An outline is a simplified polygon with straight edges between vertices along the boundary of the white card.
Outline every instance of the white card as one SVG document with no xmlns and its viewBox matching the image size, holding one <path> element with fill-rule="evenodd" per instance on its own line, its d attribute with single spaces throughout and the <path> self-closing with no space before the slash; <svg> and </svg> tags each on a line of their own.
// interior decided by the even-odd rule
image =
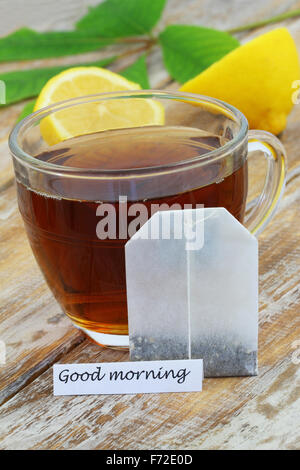
<svg viewBox="0 0 300 470">
<path fill-rule="evenodd" d="M 179 392 L 193 392 L 202 390 L 203 368 L 203 364 L 202 359 L 194 359 L 190 360 L 178 360 L 156 361 L 100 363 L 74 364 L 54 364 L 53 369 L 54 395 L 123 394 L 148 393 Z"/>
</svg>

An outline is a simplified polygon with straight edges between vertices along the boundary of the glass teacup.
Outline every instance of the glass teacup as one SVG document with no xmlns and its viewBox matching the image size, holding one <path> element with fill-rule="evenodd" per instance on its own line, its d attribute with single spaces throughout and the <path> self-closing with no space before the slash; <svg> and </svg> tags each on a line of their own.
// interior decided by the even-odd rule
<svg viewBox="0 0 300 470">
<path fill-rule="evenodd" d="M 102 94 L 77 98 L 52 105 L 29 116 L 16 125 L 9 140 L 16 176 L 19 207 L 34 255 L 53 294 L 73 323 L 99 344 L 114 347 L 128 347 L 128 333 L 124 244 L 142 223 L 136 204 L 143 205 L 149 217 L 158 210 L 193 208 L 200 204 L 206 207 L 224 207 L 253 233 L 258 234 L 270 220 L 282 194 L 285 182 L 285 152 L 280 142 L 275 136 L 263 131 L 248 131 L 247 119 L 234 107 L 215 99 L 198 95 L 160 91 L 136 91 Z M 93 106 L 115 101 L 134 110 L 135 102 L 142 99 L 158 100 L 164 108 L 165 125 L 110 129 L 97 133 L 78 136 L 50 146 L 42 135 L 41 124 L 48 116 L 71 110 L 75 118 L 80 115 L 80 108 L 88 104 Z M 248 158 L 259 153 L 265 156 L 267 164 L 265 183 L 260 195 L 246 203 L 248 191 Z"/>
</svg>

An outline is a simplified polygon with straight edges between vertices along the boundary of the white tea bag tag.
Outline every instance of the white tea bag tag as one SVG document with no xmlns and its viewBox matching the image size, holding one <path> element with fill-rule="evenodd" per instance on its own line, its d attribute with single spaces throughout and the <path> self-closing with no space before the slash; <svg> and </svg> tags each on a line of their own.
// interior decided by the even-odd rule
<svg viewBox="0 0 300 470">
<path fill-rule="evenodd" d="M 204 358 L 204 377 L 256 375 L 257 371 L 258 301 L 258 247 L 256 238 L 224 208 L 203 208 L 178 211 L 166 211 L 158 212 L 125 244 L 128 315 L 130 343 L 130 356 L 133 361 L 154 360 Z"/>
<path fill-rule="evenodd" d="M 54 364 L 53 369 L 54 395 L 87 395 L 94 394 L 98 395 L 107 394 L 125 394 L 148 393 L 179 392 L 193 392 L 202 390 L 203 364 L 201 359 L 192 359 L 194 360 L 168 361 L 95 363 L 85 364 Z"/>
</svg>

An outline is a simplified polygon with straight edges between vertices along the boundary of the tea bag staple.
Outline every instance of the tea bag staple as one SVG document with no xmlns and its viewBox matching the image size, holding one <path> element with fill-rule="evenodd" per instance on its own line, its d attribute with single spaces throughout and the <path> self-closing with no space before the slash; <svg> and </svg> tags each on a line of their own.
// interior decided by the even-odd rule
<svg viewBox="0 0 300 470">
<path fill-rule="evenodd" d="M 163 211 L 155 213 L 126 244 L 126 273 L 130 352 L 131 360 L 158 360 L 199 358 L 203 359 L 205 377 L 257 375 L 258 305 L 258 246 L 256 238 L 244 227 L 224 208 L 203 208 L 178 211 Z"/>
</svg>

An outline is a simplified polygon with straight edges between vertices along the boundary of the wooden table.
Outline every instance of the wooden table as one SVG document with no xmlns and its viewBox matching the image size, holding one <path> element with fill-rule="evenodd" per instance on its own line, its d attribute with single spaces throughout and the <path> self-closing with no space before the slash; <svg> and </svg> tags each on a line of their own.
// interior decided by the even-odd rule
<svg viewBox="0 0 300 470">
<path fill-rule="evenodd" d="M 7 350 L 7 363 L 0 366 L 0 396 L 2 404 L 0 418 L 0 449 L 269 449 L 295 449 L 300 447 L 300 367 L 299 363 L 300 333 L 299 311 L 300 305 L 300 257 L 300 212 L 300 106 L 295 106 L 281 139 L 287 150 L 289 170 L 287 188 L 275 218 L 259 238 L 260 253 L 259 376 L 247 378 L 205 379 L 203 393 L 147 395 L 55 397 L 52 393 L 52 364 L 59 362 L 82 362 L 125 361 L 129 355 L 125 352 L 101 349 L 87 340 L 71 323 L 54 300 L 39 271 L 29 247 L 17 207 L 11 162 L 7 147 L 7 135 L 23 105 L 19 104 L 0 111 L 0 185 L 1 255 L 0 259 L 1 301 L 0 340 L 5 341 Z M 242 1 L 170 0 L 158 29 L 168 23 L 199 24 L 226 29 L 271 16 L 289 9 L 300 7 L 299 1 L 280 2 L 276 0 Z M 1 35 L 21 25 L 26 17 L 27 25 L 41 29 L 70 27 L 75 19 L 84 12 L 81 0 L 63 2 L 51 1 L 51 14 L 44 16 L 50 2 L 27 0 L 24 12 L 14 13 L 7 22 L 2 14 L 0 21 Z M 160 51 L 153 50 L 149 60 L 152 87 L 174 87 L 161 64 Z M 300 18 L 284 22 L 290 30 L 300 50 Z M 19 0 L 2 0 L 1 9 L 9 15 Z M 28 63 L 1 65 L 1 71 L 28 67 Z M 104 57 L 104 52 L 82 55 L 76 61 Z M 71 63 L 75 57 L 56 60 L 48 60 L 46 64 Z M 259 33 L 257 31 L 239 36 L 242 42 Z M 44 61 L 34 61 L 35 66 L 44 65 Z"/>
</svg>

